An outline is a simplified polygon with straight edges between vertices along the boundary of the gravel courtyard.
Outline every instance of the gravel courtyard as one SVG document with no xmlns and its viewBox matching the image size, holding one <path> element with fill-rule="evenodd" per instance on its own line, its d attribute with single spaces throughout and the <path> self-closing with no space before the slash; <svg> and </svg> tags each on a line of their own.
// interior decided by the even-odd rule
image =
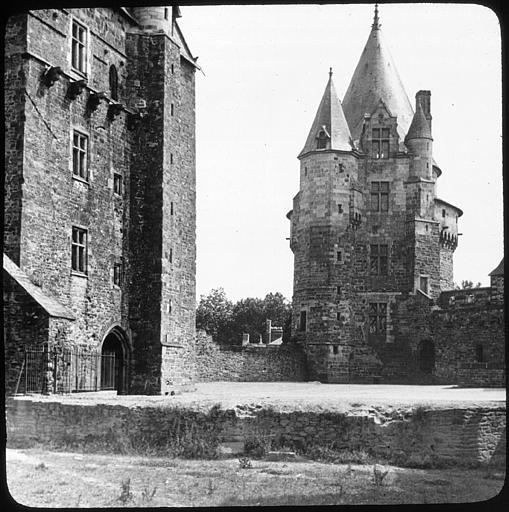
<svg viewBox="0 0 509 512">
<path fill-rule="evenodd" d="M 66 402 L 64 403 L 95 404 L 100 403 L 130 406 L 156 406 L 160 407 L 182 405 L 191 407 L 210 406 L 218 404 L 225 408 L 246 404 L 259 404 L 263 406 L 274 406 L 280 409 L 320 409 L 341 410 L 362 409 L 373 405 L 391 408 L 397 408 L 420 405 L 432 408 L 447 408 L 473 405 L 483 407 L 505 407 L 506 393 L 505 388 L 460 388 L 453 386 L 370 385 L 323 384 L 316 382 L 264 382 L 260 383 L 244 382 L 213 382 L 194 384 L 195 390 L 185 392 L 171 396 L 117 395 L 114 391 L 83 393 L 69 395 L 31 396 L 33 400 Z"/>
</svg>

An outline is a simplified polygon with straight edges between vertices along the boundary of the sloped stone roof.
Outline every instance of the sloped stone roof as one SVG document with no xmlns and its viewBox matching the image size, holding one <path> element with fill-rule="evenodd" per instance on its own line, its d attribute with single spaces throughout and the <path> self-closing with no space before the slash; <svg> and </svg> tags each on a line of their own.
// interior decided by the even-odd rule
<svg viewBox="0 0 509 512">
<path fill-rule="evenodd" d="M 489 275 L 490 276 L 504 276 L 504 259 L 503 257 L 501 261 L 499 264 Z"/>
<path fill-rule="evenodd" d="M 332 78 L 332 70 L 329 74 L 329 80 L 327 84 L 311 128 L 304 147 L 299 155 L 300 156 L 308 152 L 317 150 L 317 139 L 319 132 L 323 130 L 327 134 L 330 143 L 327 147 L 327 149 L 350 151 L 352 150 L 350 131 L 338 96 Z"/>
<path fill-rule="evenodd" d="M 420 103 L 418 103 L 417 110 L 413 118 L 409 129 L 405 139 L 406 140 L 418 138 L 425 138 L 432 139 L 431 128 Z"/>
<path fill-rule="evenodd" d="M 75 320 L 74 314 L 57 300 L 46 293 L 32 282 L 26 273 L 21 270 L 7 255 L 3 254 L 3 269 L 18 285 L 22 287 L 29 296 L 43 309 L 52 317 L 63 318 L 71 320 Z"/>
</svg>

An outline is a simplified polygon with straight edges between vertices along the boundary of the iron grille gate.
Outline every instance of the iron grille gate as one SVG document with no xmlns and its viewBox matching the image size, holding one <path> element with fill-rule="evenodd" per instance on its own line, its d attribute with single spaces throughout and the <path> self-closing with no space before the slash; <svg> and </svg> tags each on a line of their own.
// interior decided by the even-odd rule
<svg viewBox="0 0 509 512">
<path fill-rule="evenodd" d="M 100 352 L 74 348 L 52 348 L 42 347 L 38 348 L 28 347 L 24 349 L 24 359 L 18 381 L 17 393 L 68 393 L 82 391 L 116 390 L 120 362 L 114 352 L 102 354 Z"/>
</svg>

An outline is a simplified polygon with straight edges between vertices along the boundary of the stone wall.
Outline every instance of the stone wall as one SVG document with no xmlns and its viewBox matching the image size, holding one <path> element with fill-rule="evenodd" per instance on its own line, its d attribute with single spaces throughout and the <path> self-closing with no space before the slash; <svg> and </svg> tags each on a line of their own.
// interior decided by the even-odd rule
<svg viewBox="0 0 509 512">
<path fill-rule="evenodd" d="M 202 331 L 197 334 L 196 355 L 196 381 L 201 382 L 226 381 L 239 382 L 294 381 L 306 381 L 306 367 L 305 356 L 300 347 L 293 345 L 267 346 L 222 346 L 212 341 L 211 337 Z"/>
<path fill-rule="evenodd" d="M 192 380 L 195 327 L 195 68 L 177 29 L 178 39 L 163 33 L 146 33 L 120 9 L 84 8 L 35 10 L 9 19 L 6 32 L 6 132 L 5 207 L 6 227 L 4 239 L 6 253 L 42 289 L 72 311 L 76 317 L 65 343 L 98 349 L 113 326 L 121 333 L 122 353 L 128 357 L 131 392 L 159 393 Z M 74 20 L 81 24 L 86 33 L 86 64 L 84 72 L 71 68 L 71 27 Z M 71 269 L 72 227 L 86 230 L 86 272 Z M 73 134 L 75 130 L 86 136 L 86 177 L 73 174 Z M 58 70 L 53 83 L 44 79 L 46 71 Z M 116 93 L 109 74 L 114 70 L 119 82 Z M 120 268 L 121 279 L 114 280 L 114 269 Z M 143 119 L 135 108 L 142 106 Z M 114 185 L 120 175 L 120 188 Z"/>
<path fill-rule="evenodd" d="M 145 453 L 150 449 L 162 454 L 201 457 L 215 456 L 218 445 L 224 442 L 257 443 L 275 448 L 297 449 L 304 452 L 314 447 L 333 447 L 338 450 L 362 450 L 397 464 L 426 467 L 436 464 L 475 465 L 488 463 L 498 457 L 504 462 L 506 420 L 505 407 L 471 407 L 455 409 L 426 409 L 421 407 L 384 413 L 371 408 L 355 415 L 331 411 L 280 411 L 247 405 L 224 410 L 217 406 L 196 408 L 166 406 L 158 407 L 129 407 L 118 405 L 75 405 L 58 402 L 37 401 L 24 398 L 7 401 L 7 446 L 25 448 L 39 445 L 111 452 Z"/>
<path fill-rule="evenodd" d="M 435 374 L 440 383 L 456 383 L 466 386 L 505 386 L 505 372 L 504 368 L 505 354 L 504 309 L 501 304 L 479 305 L 474 303 L 461 306 L 456 306 L 433 313 L 435 336 L 436 363 Z M 482 347 L 482 361 L 478 361 L 478 347 Z"/>
</svg>

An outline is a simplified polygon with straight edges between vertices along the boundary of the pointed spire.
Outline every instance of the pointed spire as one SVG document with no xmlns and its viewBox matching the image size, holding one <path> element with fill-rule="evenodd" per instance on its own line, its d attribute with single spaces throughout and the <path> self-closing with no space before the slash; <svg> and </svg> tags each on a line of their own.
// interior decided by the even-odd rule
<svg viewBox="0 0 509 512">
<path fill-rule="evenodd" d="M 378 8 L 378 4 L 375 4 L 374 20 L 372 26 L 372 30 L 379 30 L 381 26 L 380 22 L 379 21 Z"/>
<path fill-rule="evenodd" d="M 405 91 L 393 60 L 382 36 L 378 14 L 378 6 L 376 6 L 373 25 L 364 49 L 343 100 L 343 106 L 345 115 L 354 140 L 359 140 L 362 130 L 364 115 L 373 113 L 381 98 L 391 112 L 393 116 L 397 116 L 398 133 L 402 142 L 414 115 L 411 104 Z"/>
<path fill-rule="evenodd" d="M 424 111 L 420 102 L 418 102 L 416 111 L 409 129 L 405 139 L 405 141 L 412 139 L 421 138 L 425 138 L 432 139 L 431 130 L 429 122 L 425 115 Z"/>
<path fill-rule="evenodd" d="M 329 149 L 348 151 L 352 150 L 350 131 L 344 115 L 343 110 L 332 79 L 332 68 L 329 69 L 329 79 L 316 114 L 315 118 L 303 149 L 299 155 L 299 157 L 308 152 L 318 150 L 320 133 L 326 139 L 325 149 Z"/>
</svg>

